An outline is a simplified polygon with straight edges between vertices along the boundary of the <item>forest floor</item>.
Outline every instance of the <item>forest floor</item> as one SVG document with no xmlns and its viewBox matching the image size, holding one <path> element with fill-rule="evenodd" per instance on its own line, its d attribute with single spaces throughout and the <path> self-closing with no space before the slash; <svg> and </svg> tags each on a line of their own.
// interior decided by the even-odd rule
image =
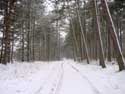
<svg viewBox="0 0 125 94">
<path fill-rule="evenodd" d="M 64 61 L 49 62 L 45 62 L 25 63 L 20 63 L 8 64 L 7 66 L 1 65 L 0 66 L 0 94 L 125 94 L 125 71 L 119 72 L 118 73 L 118 69 L 117 65 L 107 64 L 108 65 L 106 69 L 102 69 L 100 66 L 99 67 L 95 61 L 92 61 L 89 65 L 85 62 L 81 63 L 75 63 L 74 61 L 70 60 L 62 60 Z"/>
</svg>

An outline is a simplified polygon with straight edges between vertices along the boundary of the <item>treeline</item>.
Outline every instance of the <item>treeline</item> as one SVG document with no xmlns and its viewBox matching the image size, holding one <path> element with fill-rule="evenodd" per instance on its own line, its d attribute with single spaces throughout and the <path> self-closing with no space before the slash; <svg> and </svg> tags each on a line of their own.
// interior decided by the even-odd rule
<svg viewBox="0 0 125 94">
<path fill-rule="evenodd" d="M 27 62 L 38 60 L 59 60 L 60 58 L 59 51 L 60 47 L 59 47 L 61 42 L 60 35 L 58 31 L 57 21 L 58 19 L 56 15 L 57 15 L 57 12 L 53 12 L 53 14 L 47 14 L 45 10 L 46 9 L 45 2 L 47 1 L 43 0 L 0 0 L 0 32 L 1 36 L 0 45 L 0 63 L 6 64 L 14 61 L 15 59 L 23 62 L 24 61 L 29 61 Z"/>
<path fill-rule="evenodd" d="M 84 60 L 87 60 L 88 65 L 89 64 L 91 60 L 99 60 L 99 64 L 104 68 L 106 67 L 105 60 L 109 61 L 110 62 L 115 59 L 116 59 L 117 62 L 119 67 L 119 70 L 123 70 L 125 67 L 124 63 L 123 50 L 124 49 L 123 42 L 124 44 L 123 38 L 125 37 L 124 34 L 124 28 L 125 10 L 125 5 L 124 7 L 125 1 L 123 0 L 116 0 L 112 1 L 108 0 L 84 0 L 86 1 L 80 0 L 63 0 L 65 1 L 60 1 L 60 3 L 64 2 L 62 3 L 66 6 L 63 9 L 65 10 L 65 14 L 69 20 L 69 28 L 67 37 L 66 37 L 64 49 L 66 50 L 65 53 L 65 55 L 69 58 L 74 58 L 75 61 L 79 61 L 80 62 Z"/>
<path fill-rule="evenodd" d="M 99 64 L 104 68 L 106 67 L 105 60 L 110 62 L 115 59 L 116 59 L 120 71 L 125 69 L 124 60 L 124 55 L 123 53 L 125 48 L 124 45 L 124 39 L 125 35 L 124 33 L 125 29 L 124 25 L 125 25 L 125 0 L 1 0 L 0 3 L 0 63 L 6 64 L 14 61 L 12 60 L 29 61 L 27 62 L 38 60 L 43 60 L 47 61 L 52 60 L 59 60 L 64 57 L 72 58 L 76 61 L 80 62 L 86 60 L 88 64 L 93 60 L 99 60 Z M 52 10 L 49 14 L 47 11 L 48 1 L 52 4 L 51 5 Z M 68 33 L 64 42 L 61 36 L 62 32 Z"/>
</svg>

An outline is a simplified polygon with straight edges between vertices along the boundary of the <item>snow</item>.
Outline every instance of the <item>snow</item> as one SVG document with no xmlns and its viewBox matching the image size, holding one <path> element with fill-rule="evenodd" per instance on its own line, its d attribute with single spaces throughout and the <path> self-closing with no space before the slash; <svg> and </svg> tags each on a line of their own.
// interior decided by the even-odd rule
<svg viewBox="0 0 125 94">
<path fill-rule="evenodd" d="M 71 66 L 67 66 L 67 64 L 64 65 L 65 69 L 64 74 L 65 72 L 64 76 L 63 80 L 64 79 L 63 81 L 62 88 L 60 92 L 60 94 L 85 94 L 83 93 L 89 94 L 93 94 L 93 88 L 91 88 L 91 85 L 85 80 L 87 79 L 83 79 L 82 76 L 79 75 Z"/>
<path fill-rule="evenodd" d="M 106 69 L 102 69 L 101 67 L 97 65 L 97 61 L 92 61 L 90 65 L 86 64 L 86 61 L 81 62 L 83 63 L 78 63 L 71 60 L 62 60 L 64 61 L 46 62 L 22 63 L 17 62 L 13 64 L 8 64 L 7 66 L 3 65 L 0 65 L 0 94 L 124 94 L 125 92 L 125 71 L 119 72 L 118 71 L 118 66 L 114 64 L 113 66 L 111 63 L 107 62 L 107 67 Z"/>
<path fill-rule="evenodd" d="M 10 64 L 6 66 L 1 65 L 0 68 L 0 90 L 1 94 L 34 94 L 35 91 L 36 93 L 43 84 L 44 86 L 45 80 L 46 78 L 47 80 L 49 75 L 52 71 L 50 70 L 53 70 L 54 71 L 56 66 L 54 64 L 40 63 L 33 63 L 35 64 L 27 63 L 18 63 L 14 64 Z"/>
<path fill-rule="evenodd" d="M 118 70 L 118 66 L 117 65 L 113 65 L 109 64 L 108 65 L 106 69 L 103 69 L 95 64 L 94 63 L 96 62 L 93 62 L 93 66 L 91 63 L 91 65 L 87 65 L 85 64 L 81 66 L 81 64 L 75 64 L 71 65 L 76 67 L 75 68 L 79 73 L 81 76 L 87 80 L 88 80 L 88 84 L 89 82 L 99 93 L 96 94 L 124 94 L 125 90 L 125 84 L 124 86 L 125 78 L 125 71 L 120 72 L 116 71 Z"/>
</svg>

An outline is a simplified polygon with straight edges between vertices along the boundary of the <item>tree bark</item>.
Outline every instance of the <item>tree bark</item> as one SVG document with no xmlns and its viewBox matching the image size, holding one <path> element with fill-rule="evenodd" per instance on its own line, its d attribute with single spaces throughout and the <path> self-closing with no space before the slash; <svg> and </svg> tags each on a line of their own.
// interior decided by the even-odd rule
<svg viewBox="0 0 125 94">
<path fill-rule="evenodd" d="M 104 56 L 103 44 L 101 35 L 101 31 L 100 24 L 98 11 L 97 6 L 97 1 L 95 0 L 94 1 L 95 13 L 96 17 L 96 21 L 98 34 L 99 41 L 100 55 L 100 63 L 103 69 L 104 68 L 106 67 L 105 63 Z"/>
<path fill-rule="evenodd" d="M 88 65 L 90 62 L 90 60 L 88 51 L 88 47 L 86 41 L 84 32 L 81 20 L 79 9 L 79 2 L 76 0 L 75 1 L 77 9 L 76 7 L 76 9 L 78 20 L 80 26 L 82 38 L 85 48 L 85 50 L 87 61 Z"/>
</svg>

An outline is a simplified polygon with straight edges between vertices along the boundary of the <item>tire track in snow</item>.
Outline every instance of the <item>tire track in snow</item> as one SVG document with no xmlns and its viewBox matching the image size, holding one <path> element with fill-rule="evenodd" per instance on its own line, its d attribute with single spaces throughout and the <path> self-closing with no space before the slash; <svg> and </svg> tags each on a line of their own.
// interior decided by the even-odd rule
<svg viewBox="0 0 125 94">
<path fill-rule="evenodd" d="M 51 94 L 58 94 L 61 88 L 62 84 L 63 80 L 62 82 L 64 73 L 63 62 L 61 65 L 61 73 L 57 83 L 55 89 L 55 91 L 50 93 Z"/>
<path fill-rule="evenodd" d="M 95 94 L 101 94 L 101 93 L 93 84 L 89 79 L 87 79 L 89 78 L 84 75 L 82 75 L 84 74 L 80 72 L 80 70 L 73 65 L 72 64 L 68 64 L 71 68 L 77 72 L 84 80 L 86 80 L 91 87 L 92 91 L 93 90 Z"/>
<path fill-rule="evenodd" d="M 55 71 L 55 70 L 57 66 L 53 65 L 55 66 L 51 68 L 53 69 L 50 70 L 50 72 L 46 78 L 46 81 L 45 79 L 39 88 L 34 94 L 39 94 L 40 92 L 44 87 L 48 81 L 52 76 Z"/>
<path fill-rule="evenodd" d="M 55 65 L 52 71 L 51 73 L 50 71 L 49 77 L 48 75 L 47 80 L 45 80 L 43 84 L 41 86 L 36 92 L 36 93 L 33 94 L 58 94 L 60 88 L 62 83 L 63 75 L 63 71 L 64 73 L 63 68 L 63 63 L 60 64 L 56 65 Z M 48 92 L 46 93 L 44 93 L 46 90 L 46 88 Z M 55 69 L 57 70 L 54 70 Z M 52 87 L 49 87 L 50 86 Z"/>
</svg>

